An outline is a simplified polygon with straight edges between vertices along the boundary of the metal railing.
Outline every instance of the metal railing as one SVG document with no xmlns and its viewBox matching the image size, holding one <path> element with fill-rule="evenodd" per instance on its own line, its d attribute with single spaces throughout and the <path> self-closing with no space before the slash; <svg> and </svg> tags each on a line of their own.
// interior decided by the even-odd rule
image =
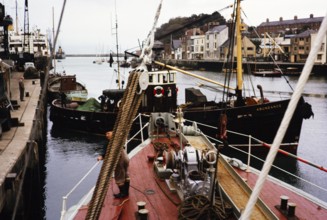
<svg viewBox="0 0 327 220">
<path fill-rule="evenodd" d="M 229 147 L 246 155 L 247 155 L 246 168 L 247 172 L 248 171 L 250 170 L 250 166 L 251 158 L 255 159 L 262 162 L 262 163 L 266 162 L 263 159 L 252 154 L 253 141 L 257 142 L 258 143 L 263 147 L 270 148 L 270 145 L 260 140 L 249 135 L 244 134 L 227 130 L 228 133 L 230 133 L 241 136 L 246 137 L 249 139 L 248 150 L 247 152 L 234 146 L 235 145 L 228 144 L 228 148 Z M 299 157 L 293 154 L 283 150 L 279 150 L 280 153 L 287 156 L 295 159 L 301 162 L 306 164 L 323 171 L 327 173 L 327 169 L 322 166 L 313 163 L 309 161 Z M 279 170 L 288 175 L 305 182 L 312 186 L 321 190 L 327 193 L 327 189 L 324 188 L 318 185 L 300 177 L 281 168 L 275 165 L 271 166 Z M 223 142 L 215 138 L 208 136 L 206 137 L 219 143 L 223 144 Z M 201 124 L 204 126 L 206 125 Z M 258 145 L 255 146 L 258 147 Z"/>
</svg>

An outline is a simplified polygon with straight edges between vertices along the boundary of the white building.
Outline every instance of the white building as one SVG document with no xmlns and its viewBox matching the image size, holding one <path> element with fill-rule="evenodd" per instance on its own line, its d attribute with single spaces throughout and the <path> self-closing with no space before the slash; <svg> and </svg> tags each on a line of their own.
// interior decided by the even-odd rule
<svg viewBox="0 0 327 220">
<path fill-rule="evenodd" d="M 327 39 L 327 34 L 326 34 L 320 47 L 317 55 L 315 59 L 315 63 L 320 64 L 326 64 L 327 62 L 327 55 L 326 57 L 327 49 L 327 45 L 326 47 Z M 311 34 L 311 48 L 312 48 L 316 39 L 318 32 Z"/>
<path fill-rule="evenodd" d="M 218 60 L 223 59 L 223 50 L 221 46 L 228 40 L 228 27 L 225 25 L 219 25 L 221 26 L 216 26 L 211 29 L 205 33 L 205 46 L 204 59 L 208 60 L 213 59 Z"/>
<path fill-rule="evenodd" d="M 191 36 L 191 51 L 190 56 L 191 54 L 191 59 L 203 59 L 204 57 L 204 55 L 205 35 L 193 35 L 195 36 Z"/>
</svg>

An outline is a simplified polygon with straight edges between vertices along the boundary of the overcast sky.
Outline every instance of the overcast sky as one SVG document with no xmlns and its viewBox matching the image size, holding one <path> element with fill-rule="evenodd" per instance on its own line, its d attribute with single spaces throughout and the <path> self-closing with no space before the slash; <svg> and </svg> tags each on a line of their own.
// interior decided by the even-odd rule
<svg viewBox="0 0 327 220">
<path fill-rule="evenodd" d="M 115 0 L 67 0 L 57 44 L 61 46 L 65 50 L 67 54 L 78 53 L 107 53 L 111 50 L 116 51 L 116 40 L 114 28 L 117 17 L 118 25 L 118 38 L 119 50 L 123 52 L 124 50 L 137 47 L 140 41 L 144 40 L 152 27 L 156 10 L 160 0 L 117 0 L 115 10 Z M 299 18 L 307 18 L 312 14 L 316 17 L 322 17 L 326 15 L 327 11 L 327 0 L 305 0 L 301 1 L 297 0 L 244 0 L 242 3 L 242 8 L 246 16 L 244 19 L 247 24 L 251 26 L 257 26 L 268 18 L 271 21 L 279 20 L 282 16 L 284 20 L 293 19 L 295 15 Z M 227 19 L 229 19 L 233 9 L 220 10 L 233 3 L 234 0 L 163 0 L 163 4 L 157 27 L 169 21 L 170 18 L 181 17 L 186 17 L 199 13 L 211 14 L 215 11 L 219 11 Z M 44 33 L 48 31 L 52 32 L 54 20 L 56 31 L 64 0 L 29 0 L 29 11 L 30 29 L 37 27 Z M 6 13 L 16 19 L 15 0 L 0 0 L 6 7 Z M 20 29 L 23 29 L 24 23 L 24 6 L 25 0 L 17 0 L 18 4 L 18 21 Z"/>
</svg>

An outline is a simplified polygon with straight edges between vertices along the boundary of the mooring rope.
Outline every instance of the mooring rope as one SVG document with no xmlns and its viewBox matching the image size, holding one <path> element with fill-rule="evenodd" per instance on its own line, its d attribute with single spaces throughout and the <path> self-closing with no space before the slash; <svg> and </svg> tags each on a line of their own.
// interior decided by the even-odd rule
<svg viewBox="0 0 327 220">
<path fill-rule="evenodd" d="M 113 138 L 109 141 L 107 149 L 101 169 L 94 192 L 94 193 L 90 202 L 87 214 L 86 219 L 91 219 L 95 220 L 99 218 L 104 200 L 108 189 L 115 169 L 118 163 L 120 156 L 122 150 L 128 135 L 130 129 L 132 125 L 133 119 L 136 115 L 138 109 L 141 102 L 141 98 L 143 93 L 137 94 L 138 85 L 138 81 L 140 74 L 133 70 L 130 75 L 128 80 L 128 84 L 124 93 L 121 106 L 118 113 L 113 131 Z"/>
</svg>

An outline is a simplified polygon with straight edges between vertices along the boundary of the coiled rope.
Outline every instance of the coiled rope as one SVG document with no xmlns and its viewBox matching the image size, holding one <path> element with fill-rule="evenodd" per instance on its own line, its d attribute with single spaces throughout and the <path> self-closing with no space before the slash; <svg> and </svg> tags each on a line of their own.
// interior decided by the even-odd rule
<svg viewBox="0 0 327 220">
<path fill-rule="evenodd" d="M 179 214 L 178 219 L 182 220 L 207 219 L 225 219 L 231 215 L 232 213 L 232 208 L 229 204 L 225 203 L 224 204 L 225 208 L 221 207 L 224 206 L 218 196 L 217 198 L 216 196 L 215 205 L 211 205 L 209 199 L 206 197 L 202 195 L 196 195 L 186 199 L 181 205 L 179 209 Z"/>
<path fill-rule="evenodd" d="M 133 71 L 130 75 L 128 80 L 128 84 L 124 93 L 122 101 L 122 106 L 118 113 L 113 131 L 113 138 L 109 142 L 102 166 L 96 185 L 92 198 L 90 202 L 87 214 L 85 219 L 91 219 L 95 220 L 99 218 L 104 200 L 108 189 L 115 169 L 119 160 L 120 156 L 122 150 L 132 125 L 133 119 L 136 115 L 141 102 L 141 98 L 143 93 L 137 95 L 138 83 L 140 73 Z"/>
</svg>

